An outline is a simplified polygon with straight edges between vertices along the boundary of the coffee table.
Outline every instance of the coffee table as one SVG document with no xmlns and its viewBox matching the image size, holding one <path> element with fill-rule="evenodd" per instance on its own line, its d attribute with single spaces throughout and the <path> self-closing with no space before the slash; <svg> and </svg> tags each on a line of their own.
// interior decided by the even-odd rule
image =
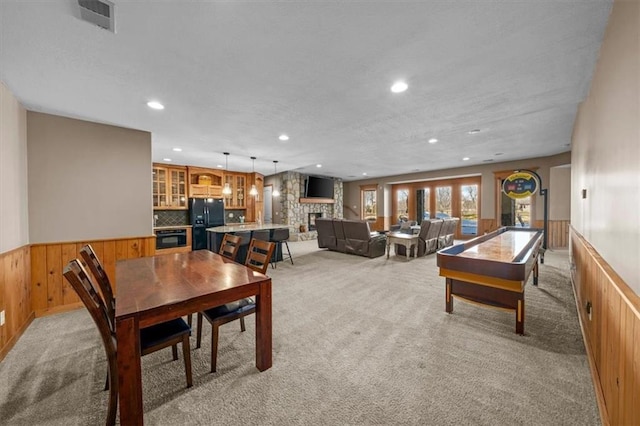
<svg viewBox="0 0 640 426">
<path fill-rule="evenodd" d="M 403 245 L 406 249 L 406 257 L 408 261 L 410 259 L 410 255 L 411 247 L 416 246 L 419 240 L 419 235 L 415 234 L 393 233 L 388 233 L 386 237 L 387 237 L 387 258 L 389 258 L 391 244 L 394 243 Z"/>
</svg>

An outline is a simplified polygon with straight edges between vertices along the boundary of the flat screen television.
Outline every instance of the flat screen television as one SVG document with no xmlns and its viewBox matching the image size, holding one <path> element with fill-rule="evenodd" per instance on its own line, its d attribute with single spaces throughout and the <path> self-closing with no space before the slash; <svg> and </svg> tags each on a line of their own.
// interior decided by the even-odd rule
<svg viewBox="0 0 640 426">
<path fill-rule="evenodd" d="M 321 177 L 313 176 L 308 176 L 305 183 L 305 198 L 327 198 L 332 199 L 334 196 L 334 183 L 333 179 Z"/>
</svg>

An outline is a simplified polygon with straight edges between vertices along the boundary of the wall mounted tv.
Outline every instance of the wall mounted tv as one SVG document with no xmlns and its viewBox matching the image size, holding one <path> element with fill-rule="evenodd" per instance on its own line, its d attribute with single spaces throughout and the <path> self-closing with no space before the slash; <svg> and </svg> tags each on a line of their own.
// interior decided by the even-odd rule
<svg viewBox="0 0 640 426">
<path fill-rule="evenodd" d="M 313 176 L 308 176 L 305 182 L 305 198 L 325 198 L 332 199 L 334 196 L 334 183 L 333 179 L 329 178 Z"/>
</svg>

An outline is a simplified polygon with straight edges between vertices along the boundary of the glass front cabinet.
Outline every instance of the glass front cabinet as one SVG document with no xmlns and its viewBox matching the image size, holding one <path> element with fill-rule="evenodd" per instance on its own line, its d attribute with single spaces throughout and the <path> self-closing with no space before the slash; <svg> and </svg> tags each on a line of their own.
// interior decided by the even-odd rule
<svg viewBox="0 0 640 426">
<path fill-rule="evenodd" d="M 153 191 L 152 195 L 153 207 L 161 209 L 187 209 L 187 172 L 185 167 L 169 167 L 159 164 L 154 164 L 152 170 L 152 179 Z"/>
</svg>

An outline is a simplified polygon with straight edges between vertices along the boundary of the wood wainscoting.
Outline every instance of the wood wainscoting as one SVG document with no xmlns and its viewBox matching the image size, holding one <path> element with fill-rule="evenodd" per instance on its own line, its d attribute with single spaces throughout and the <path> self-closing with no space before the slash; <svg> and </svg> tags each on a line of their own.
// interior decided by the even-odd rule
<svg viewBox="0 0 640 426">
<path fill-rule="evenodd" d="M 568 248 L 569 244 L 569 236 L 570 220 L 548 220 L 548 237 L 547 242 L 548 248 Z M 496 219 L 481 219 L 480 221 L 479 236 L 493 231 L 498 228 Z M 541 220 L 533 222 L 533 227 L 542 229 L 544 226 L 544 222 Z"/>
<path fill-rule="evenodd" d="M 620 425 L 640 425 L 640 343 L 640 298 L 613 270 L 610 266 L 580 234 L 571 228 L 570 239 L 571 273 L 578 311 L 599 405 L 603 424 Z"/>
<path fill-rule="evenodd" d="M 0 327 L 0 360 L 2 360 L 34 319 L 34 313 L 31 306 L 31 288 L 30 247 L 27 245 L 7 252 L 0 254 L 0 311 L 5 311 L 5 324 Z"/>
<path fill-rule="evenodd" d="M 32 244 L 31 249 L 31 307 L 37 317 L 58 312 L 62 312 L 82 306 L 81 302 L 71 287 L 63 277 L 62 272 L 67 263 L 74 258 L 79 258 L 79 250 L 87 243 L 91 244 L 102 263 L 108 276 L 115 287 L 115 265 L 117 260 L 149 256 L 155 255 L 155 235 L 146 237 L 55 243 Z"/>
</svg>

